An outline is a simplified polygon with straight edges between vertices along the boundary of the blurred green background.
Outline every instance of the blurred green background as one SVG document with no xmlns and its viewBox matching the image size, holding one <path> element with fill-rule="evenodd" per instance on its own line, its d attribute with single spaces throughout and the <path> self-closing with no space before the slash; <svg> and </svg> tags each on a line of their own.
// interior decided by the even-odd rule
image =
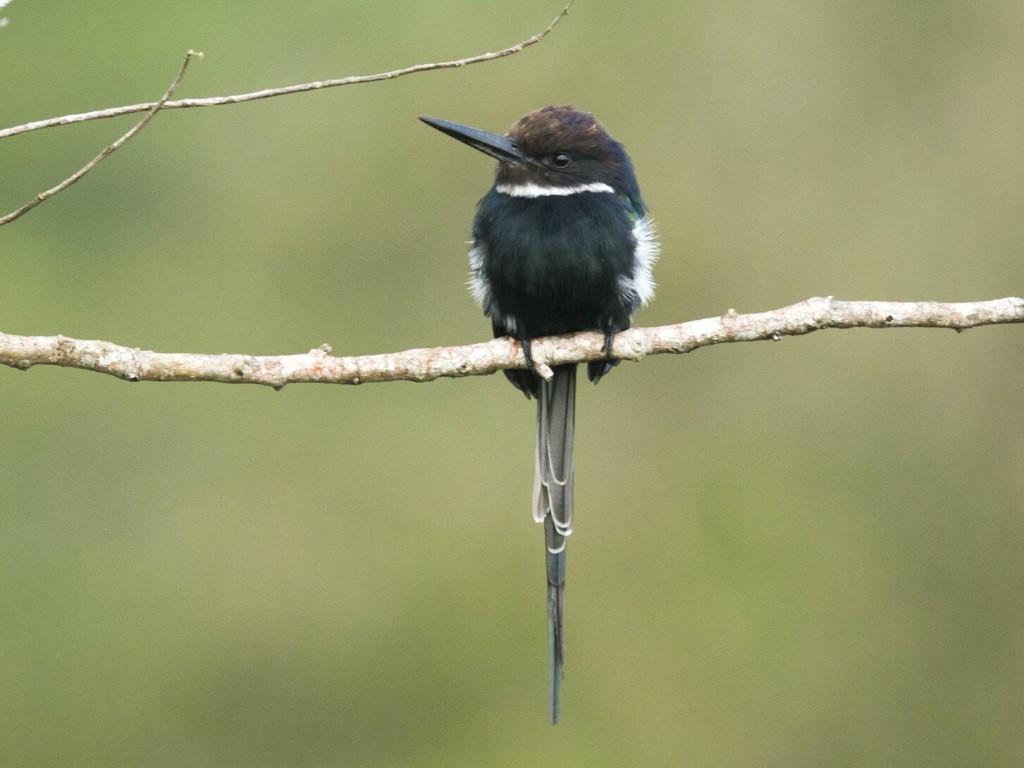
<svg viewBox="0 0 1024 768">
<path fill-rule="evenodd" d="M 1022 327 L 936 330 L 840 331 L 629 363 L 578 399 L 577 530 L 570 545 L 564 722 L 548 726 L 542 532 L 531 520 L 533 408 L 499 377 L 355 387 L 138 384 L 62 368 L 0 369 L 0 763 L 5 766 L 529 766 L 660 765 L 1008 766 L 1024 764 L 1024 393 L 1021 388 Z M 658 299 L 636 319 L 643 326 L 774 308 L 816 295 L 883 300 L 974 300 L 1022 294 L 1024 277 L 1024 4 L 1009 2 L 577 2 L 570 16 L 540 45 L 496 63 L 231 107 L 168 112 L 79 184 L 0 232 L 0 331 L 104 339 L 158 351 L 297 353 L 328 341 L 339 355 L 484 341 L 490 329 L 465 289 L 465 244 L 475 203 L 491 182 L 491 162 L 417 122 L 424 113 L 501 131 L 529 109 L 567 101 L 596 113 L 630 151 L 663 240 Z M 268 3 L 12 2 L 0 38 L 0 126 L 159 97 L 188 48 L 204 51 L 178 95 L 218 95 L 453 58 L 504 47 L 540 31 L 559 10 L 559 0 Z M 132 124 L 134 117 L 37 132 L 2 142 L 0 206 L 5 213 L 70 173 Z"/>
</svg>

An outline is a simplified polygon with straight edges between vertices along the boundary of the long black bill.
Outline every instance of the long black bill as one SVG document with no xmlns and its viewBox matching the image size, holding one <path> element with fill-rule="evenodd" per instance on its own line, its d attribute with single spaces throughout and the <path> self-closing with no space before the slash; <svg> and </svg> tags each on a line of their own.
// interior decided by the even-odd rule
<svg viewBox="0 0 1024 768">
<path fill-rule="evenodd" d="M 536 161 L 524 154 L 512 140 L 507 137 L 442 119 L 424 116 L 418 118 L 426 124 L 502 162 L 508 162 L 524 165 L 537 165 Z"/>
</svg>

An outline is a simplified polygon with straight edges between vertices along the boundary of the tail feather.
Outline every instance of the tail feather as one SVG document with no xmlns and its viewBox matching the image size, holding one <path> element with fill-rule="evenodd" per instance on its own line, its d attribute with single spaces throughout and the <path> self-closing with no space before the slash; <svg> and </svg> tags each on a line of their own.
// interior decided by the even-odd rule
<svg viewBox="0 0 1024 768">
<path fill-rule="evenodd" d="M 564 658 L 564 620 L 565 550 L 566 538 L 572 531 L 573 453 L 576 365 L 554 367 L 553 380 L 540 382 L 538 396 L 537 442 L 533 516 L 545 526 L 546 561 L 548 588 L 548 610 L 550 689 L 549 709 L 551 722 L 557 723 L 560 706 L 560 691 Z"/>
</svg>

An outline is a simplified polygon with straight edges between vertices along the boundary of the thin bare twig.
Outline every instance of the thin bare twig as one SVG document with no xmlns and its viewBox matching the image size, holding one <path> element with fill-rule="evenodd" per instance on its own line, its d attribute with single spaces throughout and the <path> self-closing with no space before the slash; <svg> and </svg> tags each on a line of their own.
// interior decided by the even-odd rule
<svg viewBox="0 0 1024 768">
<path fill-rule="evenodd" d="M 440 378 L 490 374 L 503 369 L 527 367 L 520 345 L 506 337 L 467 346 L 409 350 L 395 353 L 355 357 L 333 357 L 327 344 L 304 354 L 280 356 L 217 354 L 159 353 L 130 348 L 103 341 L 78 340 L 62 336 L 50 337 L 17 336 L 0 333 L 0 364 L 24 370 L 34 365 L 57 365 L 101 372 L 129 381 L 201 381 L 266 385 L 279 389 L 289 383 L 325 383 L 348 384 L 402 380 L 422 382 Z M 648 355 L 686 352 L 722 343 L 780 339 L 829 328 L 854 328 L 936 327 L 962 330 L 976 326 L 1024 322 L 1024 298 L 1015 297 L 966 303 L 845 301 L 816 297 L 784 308 L 756 314 L 738 314 L 732 309 L 724 315 L 675 325 L 630 329 L 615 336 L 613 354 L 621 359 L 638 360 Z M 532 350 L 539 374 L 549 376 L 551 365 L 602 359 L 605 341 L 600 333 L 582 333 L 533 341 Z"/>
<path fill-rule="evenodd" d="M 161 109 L 175 109 L 227 105 L 341 86 L 388 80 L 415 73 L 461 67 L 506 57 L 520 52 L 544 39 L 569 12 L 574 0 L 570 0 L 561 11 L 543 31 L 514 45 L 496 52 L 490 52 L 452 61 L 419 64 L 388 72 L 305 83 L 235 95 L 175 100 L 164 103 Z M 109 118 L 153 109 L 153 103 L 142 103 L 41 120 L 0 130 L 0 139 L 36 130 L 92 120 Z"/>
<path fill-rule="evenodd" d="M 174 79 L 160 100 L 150 105 L 146 115 L 121 137 L 101 151 L 97 156 L 73 174 L 57 185 L 36 195 L 32 200 L 16 210 L 0 218 L 0 227 L 20 217 L 39 204 L 74 184 L 116 150 L 125 144 L 145 127 L 166 104 L 182 80 L 192 58 L 203 54 L 189 50 L 186 55 Z"/>
</svg>

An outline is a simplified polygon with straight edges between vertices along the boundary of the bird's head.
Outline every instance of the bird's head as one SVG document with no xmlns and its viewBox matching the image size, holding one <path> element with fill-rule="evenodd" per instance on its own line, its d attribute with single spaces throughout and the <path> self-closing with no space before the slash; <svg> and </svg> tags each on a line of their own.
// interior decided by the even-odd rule
<svg viewBox="0 0 1024 768">
<path fill-rule="evenodd" d="M 504 136 L 432 117 L 420 117 L 423 122 L 498 160 L 496 183 L 511 189 L 530 190 L 570 189 L 594 185 L 605 185 L 618 194 L 639 200 L 639 194 L 632 164 L 622 145 L 612 137 L 594 116 L 567 106 L 549 106 L 526 115 L 514 124 Z"/>
</svg>

